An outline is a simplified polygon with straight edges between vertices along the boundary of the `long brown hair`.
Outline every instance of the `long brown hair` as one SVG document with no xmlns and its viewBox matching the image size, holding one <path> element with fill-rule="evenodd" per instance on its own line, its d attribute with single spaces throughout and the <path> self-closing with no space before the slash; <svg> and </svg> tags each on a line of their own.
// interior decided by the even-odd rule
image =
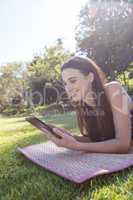
<svg viewBox="0 0 133 200">
<path fill-rule="evenodd" d="M 81 133 L 82 134 L 84 135 L 83 131 L 83 127 L 85 129 L 88 136 L 93 142 L 96 141 L 100 141 L 110 139 L 115 137 L 115 130 L 112 111 L 111 105 L 105 90 L 105 86 L 103 86 L 107 83 L 107 79 L 104 73 L 101 69 L 95 62 L 88 58 L 77 56 L 72 58 L 66 62 L 61 66 L 61 73 L 64 69 L 69 68 L 78 69 L 82 74 L 87 75 L 91 72 L 94 74 L 94 79 L 92 83 L 92 88 L 93 94 L 99 94 L 100 100 L 100 106 L 99 103 L 99 98 L 94 98 L 96 105 L 96 107 L 89 106 L 89 105 L 85 103 L 81 103 L 81 104 L 76 106 L 76 113 L 78 125 Z"/>
</svg>

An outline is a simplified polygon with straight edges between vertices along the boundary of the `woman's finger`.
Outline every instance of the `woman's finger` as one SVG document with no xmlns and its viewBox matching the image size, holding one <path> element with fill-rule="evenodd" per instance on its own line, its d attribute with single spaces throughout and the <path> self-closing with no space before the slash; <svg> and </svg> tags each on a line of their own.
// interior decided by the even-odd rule
<svg viewBox="0 0 133 200">
<path fill-rule="evenodd" d="M 42 127 L 41 126 L 42 131 L 47 132 L 45 133 L 50 133 L 46 128 Z"/>
<path fill-rule="evenodd" d="M 52 128 L 58 128 L 54 125 L 49 123 L 47 124 Z"/>
<path fill-rule="evenodd" d="M 55 126 L 57 125 L 51 124 L 47 124 L 53 128 L 57 128 L 58 130 L 62 131 L 67 134 L 70 134 L 70 132 L 66 130 L 67 129 L 60 127 Z"/>
<path fill-rule="evenodd" d="M 53 137 L 53 136 L 48 130 L 43 127 L 42 130 L 43 128 L 43 133 L 49 138 Z"/>
<path fill-rule="evenodd" d="M 53 131 L 57 134 L 63 138 L 66 137 L 70 136 L 71 135 L 67 133 L 62 130 L 57 128 L 53 128 Z"/>
</svg>

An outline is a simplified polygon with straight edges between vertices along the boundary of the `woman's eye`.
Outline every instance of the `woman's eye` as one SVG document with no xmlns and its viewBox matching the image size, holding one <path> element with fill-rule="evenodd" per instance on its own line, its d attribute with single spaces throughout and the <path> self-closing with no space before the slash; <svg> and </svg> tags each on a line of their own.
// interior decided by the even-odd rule
<svg viewBox="0 0 133 200">
<path fill-rule="evenodd" d="M 77 81 L 75 80 L 71 80 L 71 83 L 75 83 Z"/>
<path fill-rule="evenodd" d="M 66 86 L 66 83 L 63 83 L 64 86 Z"/>
<path fill-rule="evenodd" d="M 71 85 L 72 84 L 76 82 L 76 80 L 70 80 Z M 64 82 L 63 85 L 66 86 L 68 84 Z"/>
</svg>

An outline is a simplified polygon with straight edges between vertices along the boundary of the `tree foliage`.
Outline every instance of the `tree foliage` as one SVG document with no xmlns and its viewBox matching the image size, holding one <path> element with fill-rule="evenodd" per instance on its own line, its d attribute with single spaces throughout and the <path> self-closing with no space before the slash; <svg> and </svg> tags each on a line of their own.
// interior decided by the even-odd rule
<svg viewBox="0 0 133 200">
<path fill-rule="evenodd" d="M 19 63 L 9 63 L 5 66 L 2 66 L 0 69 L 0 105 L 1 105 L 0 107 L 3 108 L 7 105 L 11 104 L 13 100 L 20 98 L 21 98 L 22 94 L 22 85 L 19 76 L 21 68 L 21 64 Z"/>
<path fill-rule="evenodd" d="M 41 54 L 39 55 L 34 56 L 31 62 L 30 63 L 26 63 L 25 65 L 21 63 L 10 63 L 0 68 L 0 110 L 5 107 L 9 105 L 12 107 L 20 101 L 22 102 L 22 104 L 28 103 L 30 107 L 34 104 L 38 104 L 38 100 L 39 96 L 35 94 L 39 93 L 43 98 L 44 96 L 44 88 L 48 82 L 50 86 L 47 91 L 47 94 L 46 99 L 43 99 L 42 104 L 46 104 L 45 103 L 49 104 L 55 101 L 56 95 L 56 91 L 52 89 L 54 85 L 59 91 L 61 85 L 57 83 L 60 81 L 60 67 L 62 63 L 72 55 L 72 53 L 65 49 L 61 40 L 62 39 L 58 39 L 56 43 L 50 47 L 44 47 L 44 48 Z"/>
<path fill-rule="evenodd" d="M 54 46 L 53 44 L 51 47 L 44 47 L 44 49 L 41 55 L 34 56 L 34 57 L 31 63 L 28 65 L 27 72 L 30 90 L 32 93 L 39 92 L 39 93 L 43 98 L 44 96 L 44 89 L 46 85 L 46 83 L 50 83 L 52 87 L 53 86 L 59 87 L 57 85 L 57 83 L 60 78 L 60 68 L 61 64 L 73 54 L 71 53 L 63 47 L 63 44 L 61 40 L 59 38 Z M 42 104 L 47 103 L 49 104 L 50 103 L 54 102 L 56 97 L 56 91 L 52 89 L 48 88 L 50 89 L 47 89 L 47 98 L 45 99 L 41 102 Z M 38 104 L 38 102 L 40 98 L 40 96 L 36 95 L 34 95 L 33 99 L 33 103 Z"/>
<path fill-rule="evenodd" d="M 103 70 L 112 80 L 116 78 L 116 76 L 122 72 L 122 71 L 127 69 L 133 59 L 133 4 L 121 1 L 101 1 L 99 4 L 98 1 L 91 1 L 91 4 L 87 4 L 81 9 L 79 19 L 79 23 L 76 28 L 76 32 L 77 50 L 83 53 L 85 53 L 90 57 L 95 60 L 98 65 L 102 67 Z"/>
</svg>

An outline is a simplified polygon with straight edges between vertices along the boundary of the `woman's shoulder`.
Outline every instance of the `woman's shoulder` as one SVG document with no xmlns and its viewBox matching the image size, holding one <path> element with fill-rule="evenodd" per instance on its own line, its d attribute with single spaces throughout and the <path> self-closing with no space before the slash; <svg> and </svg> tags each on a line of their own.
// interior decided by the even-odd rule
<svg viewBox="0 0 133 200">
<path fill-rule="evenodd" d="M 117 92 L 126 95 L 124 94 L 128 95 L 129 99 L 130 97 L 127 92 L 126 88 L 123 86 L 122 85 L 119 81 L 112 81 L 110 82 L 109 82 L 105 84 L 104 83 L 105 90 L 111 94 L 112 96 L 113 92 Z"/>
<path fill-rule="evenodd" d="M 109 97 L 109 98 L 113 98 L 111 97 L 116 95 L 117 97 L 117 94 L 126 95 L 126 96 L 128 99 L 129 108 L 130 110 L 133 109 L 133 102 L 131 98 L 128 94 L 125 87 L 121 85 L 121 83 L 117 81 L 111 81 L 113 82 L 109 82 L 104 85 L 105 86 L 105 90 L 107 93 Z"/>
<path fill-rule="evenodd" d="M 121 104 L 122 95 L 120 98 L 120 94 L 122 94 L 122 86 L 119 82 L 115 81 L 111 81 L 113 82 L 109 82 L 104 85 L 105 91 L 106 95 L 107 93 L 108 98 L 110 101 L 111 105 L 115 106 L 119 106 L 120 102 Z"/>
<path fill-rule="evenodd" d="M 113 81 L 109 82 L 108 81 L 105 85 L 104 83 L 105 88 L 110 88 L 118 86 L 121 87 L 119 86 L 123 87 L 122 86 L 119 81 Z"/>
<path fill-rule="evenodd" d="M 113 81 L 109 82 L 105 84 L 104 83 L 104 87 L 106 91 L 109 95 L 111 95 L 115 92 L 121 89 L 124 89 L 121 84 L 120 82 L 116 81 Z"/>
</svg>

